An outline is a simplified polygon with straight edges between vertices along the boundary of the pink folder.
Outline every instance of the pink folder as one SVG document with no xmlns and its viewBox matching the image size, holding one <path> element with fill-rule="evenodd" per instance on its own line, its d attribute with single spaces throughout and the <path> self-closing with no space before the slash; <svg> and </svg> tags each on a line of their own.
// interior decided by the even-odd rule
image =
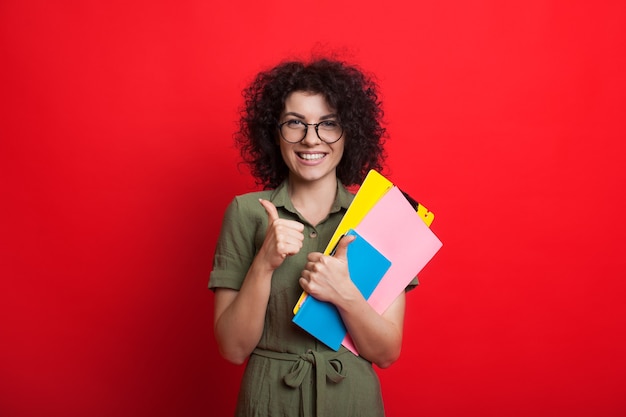
<svg viewBox="0 0 626 417">
<path fill-rule="evenodd" d="M 394 186 L 377 203 L 354 229 L 391 262 L 391 266 L 367 301 L 379 315 L 383 313 L 438 251 L 442 247 L 442 243 L 417 213 L 398 188 Z M 344 346 L 357 355 L 356 349 L 348 335 L 343 342 Z"/>
</svg>

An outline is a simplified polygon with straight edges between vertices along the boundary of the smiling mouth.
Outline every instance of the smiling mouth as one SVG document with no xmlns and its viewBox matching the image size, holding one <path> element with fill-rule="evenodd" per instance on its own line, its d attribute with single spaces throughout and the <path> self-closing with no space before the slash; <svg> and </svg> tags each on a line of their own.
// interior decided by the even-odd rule
<svg viewBox="0 0 626 417">
<path fill-rule="evenodd" d="M 323 158 L 327 155 L 324 153 L 297 153 L 298 157 L 302 159 L 311 161 L 314 160 L 318 160 Z"/>
</svg>

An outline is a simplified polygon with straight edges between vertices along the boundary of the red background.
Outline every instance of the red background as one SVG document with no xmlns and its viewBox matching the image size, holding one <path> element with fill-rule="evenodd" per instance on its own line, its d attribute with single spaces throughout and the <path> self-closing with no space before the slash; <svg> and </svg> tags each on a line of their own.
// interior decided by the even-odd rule
<svg viewBox="0 0 626 417">
<path fill-rule="evenodd" d="M 242 369 L 220 359 L 212 336 L 212 292 L 206 290 L 214 246 L 225 206 L 234 195 L 253 190 L 253 180 L 237 167 L 238 154 L 231 144 L 243 87 L 257 71 L 290 56 L 307 56 L 311 50 L 334 49 L 378 76 L 389 124 L 389 177 L 437 214 L 433 227 L 445 246 L 421 274 L 422 285 L 409 295 L 403 356 L 392 368 L 380 371 L 389 416 L 621 416 L 626 414 L 626 277 L 624 187 L 626 183 L 626 4 L 622 1 L 539 1 L 405 2 L 321 1 L 313 3 L 238 1 L 3 1 L 0 5 L 1 100 L 0 149 L 0 415 L 5 416 L 194 416 L 231 414 Z"/>
</svg>

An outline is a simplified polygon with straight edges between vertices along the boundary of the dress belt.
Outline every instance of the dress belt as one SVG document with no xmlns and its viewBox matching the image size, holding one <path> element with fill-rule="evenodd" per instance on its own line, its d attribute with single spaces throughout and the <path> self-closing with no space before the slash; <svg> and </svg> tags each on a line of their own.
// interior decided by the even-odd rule
<svg viewBox="0 0 626 417">
<path fill-rule="evenodd" d="M 279 352 L 257 348 L 251 353 L 264 357 L 272 359 L 295 362 L 294 363 L 289 373 L 283 377 L 283 381 L 289 386 L 293 388 L 300 388 L 302 400 L 304 417 L 309 417 L 307 404 L 310 404 L 308 382 L 305 382 L 305 378 L 310 371 L 312 367 L 315 367 L 316 377 L 316 416 L 322 416 L 325 403 L 325 391 L 327 378 L 334 383 L 340 383 L 346 376 L 343 372 L 343 364 L 339 358 L 342 354 L 351 353 L 347 350 L 343 349 L 337 352 L 318 352 L 310 350 L 303 354 L 299 354 Z M 306 385 L 302 388 L 303 383 Z"/>
</svg>

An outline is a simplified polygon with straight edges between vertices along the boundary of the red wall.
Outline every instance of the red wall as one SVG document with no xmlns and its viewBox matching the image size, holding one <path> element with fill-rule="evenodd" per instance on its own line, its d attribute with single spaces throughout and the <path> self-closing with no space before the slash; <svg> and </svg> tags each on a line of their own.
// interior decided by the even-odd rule
<svg viewBox="0 0 626 417">
<path fill-rule="evenodd" d="M 623 1 L 403 2 L 322 1 L 314 3 L 239 1 L 3 1 L 0 5 L 1 100 L 0 107 L 0 416 L 183 416 L 230 415 L 242 369 L 225 363 L 217 353 L 212 334 L 212 294 L 206 287 L 223 209 L 234 195 L 252 190 L 251 178 L 237 169 L 238 156 L 232 145 L 241 89 L 257 71 L 289 55 L 306 55 L 313 48 L 334 48 L 379 76 L 389 127 L 389 177 L 437 214 L 433 227 L 445 246 L 421 275 L 422 285 L 409 296 L 402 360 L 380 373 L 389 416 L 623 416 L 626 412 L 626 232 L 624 190 L 626 182 L 626 5 Z"/>
</svg>

